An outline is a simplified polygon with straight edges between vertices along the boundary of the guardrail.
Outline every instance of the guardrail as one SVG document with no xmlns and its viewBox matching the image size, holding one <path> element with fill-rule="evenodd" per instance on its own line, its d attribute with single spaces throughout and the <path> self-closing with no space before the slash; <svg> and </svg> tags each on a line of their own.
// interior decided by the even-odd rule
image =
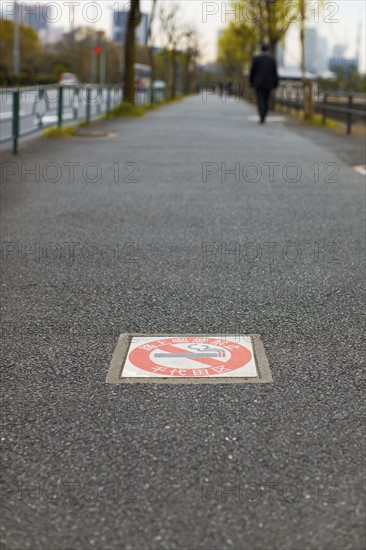
<svg viewBox="0 0 366 550">
<path fill-rule="evenodd" d="M 19 140 L 49 127 L 56 126 L 60 128 L 64 125 L 84 121 L 88 124 L 102 115 L 108 115 L 113 108 L 123 99 L 123 90 L 120 85 L 102 86 L 90 84 L 71 87 L 64 87 L 54 84 L 37 87 L 30 87 L 14 89 L 0 90 L 0 119 L 2 130 L 0 144 L 11 142 L 13 154 L 17 154 Z M 149 103 L 149 90 L 136 90 L 136 103 L 143 104 Z M 163 99 L 164 93 L 160 94 L 155 91 L 155 95 L 162 96 L 156 99 Z"/>
<path fill-rule="evenodd" d="M 355 122 L 366 117 L 366 94 L 352 93 L 324 92 L 315 98 L 313 92 L 314 102 L 314 108 L 316 112 L 322 115 L 322 121 L 324 126 L 331 112 L 336 119 L 346 123 L 346 131 L 347 135 L 352 135 L 352 127 Z M 285 106 L 297 110 L 303 110 L 303 105 L 302 84 L 296 85 L 292 84 L 290 85 L 282 85 L 276 90 L 275 97 L 275 104 Z M 288 91 L 291 90 L 292 97 L 289 97 Z M 287 91 L 285 92 L 287 86 Z"/>
<path fill-rule="evenodd" d="M 320 108 L 323 116 L 323 124 L 325 124 L 329 113 L 342 114 L 346 115 L 347 135 L 352 135 L 352 126 L 355 120 L 366 117 L 366 107 L 364 102 L 363 107 L 364 110 L 355 109 L 354 99 L 361 98 L 366 102 L 366 96 L 362 94 L 353 94 L 351 93 L 346 96 L 340 95 L 336 96 L 346 100 L 347 102 L 347 107 L 340 106 L 333 103 L 328 103 L 329 99 L 335 97 L 334 94 L 327 94 L 325 93 L 321 104 L 319 103 L 315 105 L 320 111 Z"/>
<path fill-rule="evenodd" d="M 83 121 L 88 123 L 103 114 L 108 114 L 123 97 L 121 86 L 111 86 L 103 87 L 95 85 L 91 85 L 72 87 L 61 87 L 57 85 L 48 85 L 39 87 L 23 88 L 8 90 L 0 90 L 0 99 L 1 125 L 3 129 L 0 143 L 12 142 L 12 150 L 15 155 L 18 151 L 18 143 L 20 139 L 52 126 L 62 127 L 62 125 Z"/>
</svg>

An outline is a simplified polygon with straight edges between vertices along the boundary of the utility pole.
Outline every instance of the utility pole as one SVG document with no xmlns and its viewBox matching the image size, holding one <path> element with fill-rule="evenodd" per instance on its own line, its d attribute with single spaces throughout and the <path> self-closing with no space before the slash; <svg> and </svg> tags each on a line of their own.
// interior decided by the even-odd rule
<svg viewBox="0 0 366 550">
<path fill-rule="evenodd" d="M 360 14 L 359 26 L 358 33 L 356 41 L 356 50 L 357 68 L 357 72 L 360 73 L 360 67 L 361 51 L 362 33 L 363 21 L 362 14 Z"/>
<path fill-rule="evenodd" d="M 300 20 L 300 31 L 301 53 L 301 69 L 302 77 L 303 97 L 303 101 L 304 119 L 308 121 L 313 120 L 314 115 L 313 94 L 312 81 L 306 78 L 306 65 L 305 42 L 305 31 L 306 9 L 306 0 L 300 0 L 301 19 Z"/>
<path fill-rule="evenodd" d="M 73 4 L 71 5 L 70 6 L 71 10 L 70 11 L 70 30 L 72 34 L 74 30 L 74 25 L 75 11 L 75 7 L 77 7 Z"/>
<path fill-rule="evenodd" d="M 96 79 L 97 65 L 96 47 L 97 49 L 96 42 L 96 37 L 94 34 L 92 42 L 91 65 L 91 83 L 95 83 Z"/>
<path fill-rule="evenodd" d="M 305 0 L 300 0 L 301 17 L 300 22 L 300 30 L 301 52 L 301 67 L 302 79 L 304 83 L 306 79 L 306 74 L 305 51 Z"/>
<path fill-rule="evenodd" d="M 105 86 L 106 82 L 106 53 L 105 49 L 102 49 L 100 55 L 100 84 L 101 86 Z"/>
<path fill-rule="evenodd" d="M 16 1 L 14 4 L 14 11 L 13 34 L 13 71 L 17 78 L 18 79 L 20 71 L 20 40 L 19 17 L 19 9 L 20 7 Z"/>
<path fill-rule="evenodd" d="M 107 54 L 112 50 L 114 46 L 110 44 L 109 48 L 105 43 L 104 45 L 95 47 L 95 51 L 100 54 L 99 78 L 99 82 L 103 87 L 107 82 Z"/>
</svg>

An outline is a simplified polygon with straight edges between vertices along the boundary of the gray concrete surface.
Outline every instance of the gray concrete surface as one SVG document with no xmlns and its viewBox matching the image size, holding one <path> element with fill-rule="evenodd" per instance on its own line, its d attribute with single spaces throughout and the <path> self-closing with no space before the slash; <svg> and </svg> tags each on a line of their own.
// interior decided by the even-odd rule
<svg viewBox="0 0 366 550">
<path fill-rule="evenodd" d="M 198 96 L 153 112 L 144 119 L 102 122 L 97 127 L 119 134 L 113 137 L 80 137 L 59 141 L 35 140 L 24 145 L 18 158 L 4 157 L 2 233 L 3 433 L 2 544 L 5 549 L 154 549 L 360 550 L 364 548 L 364 391 L 362 334 L 364 295 L 365 180 L 328 150 L 276 122 L 263 127 L 246 119 L 253 114 L 252 106 L 211 98 L 204 104 Z M 274 385 L 106 385 L 105 378 L 118 335 L 125 332 L 212 333 L 261 333 L 274 379 Z M 247 179 L 217 174 L 202 181 L 202 162 L 242 166 Z M 293 184 L 283 178 L 296 179 L 290 161 L 301 166 L 300 180 Z M 39 162 L 40 177 L 19 175 Z M 279 162 L 273 178 L 268 178 L 270 162 Z M 262 176 L 256 183 L 252 171 L 259 165 Z M 74 161 L 74 179 L 67 172 Z M 319 166 L 319 183 L 315 179 L 316 162 Z"/>
<path fill-rule="evenodd" d="M 287 116 L 286 126 L 294 129 L 295 132 L 310 140 L 315 144 L 330 151 L 346 164 L 350 166 L 358 166 L 366 164 L 366 135 L 360 135 L 358 128 L 358 134 L 349 136 L 345 136 L 346 132 L 345 126 L 336 129 L 332 128 L 313 127 L 298 121 L 297 119 Z M 278 114 L 284 115 L 282 112 Z"/>
</svg>

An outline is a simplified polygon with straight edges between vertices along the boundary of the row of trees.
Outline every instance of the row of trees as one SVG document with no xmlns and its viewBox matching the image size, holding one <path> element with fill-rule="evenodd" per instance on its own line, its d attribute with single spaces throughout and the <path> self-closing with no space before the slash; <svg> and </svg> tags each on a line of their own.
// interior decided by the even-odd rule
<svg viewBox="0 0 366 550">
<path fill-rule="evenodd" d="M 13 40 L 14 26 L 11 20 L 0 19 L 0 37 L 1 49 L 0 76 L 2 85 L 9 85 L 17 83 L 24 84 L 39 84 L 57 82 L 62 72 L 71 72 L 76 73 L 81 82 L 91 82 L 93 78 L 92 73 L 92 64 L 93 49 L 97 43 L 104 51 L 108 50 L 107 61 L 107 75 L 111 82 L 116 82 L 120 79 L 121 53 L 121 47 L 108 41 L 103 31 L 96 32 L 92 27 L 80 27 L 73 30 L 63 36 L 62 40 L 56 43 L 43 45 L 40 40 L 38 35 L 32 27 L 25 25 L 20 25 L 19 33 L 20 39 L 20 73 L 14 75 L 13 68 Z M 143 52 L 141 52 L 141 58 L 143 63 Z"/>
<path fill-rule="evenodd" d="M 232 8 L 237 15 L 225 29 L 219 43 L 219 61 L 228 76 L 232 80 L 241 79 L 244 72 L 248 70 L 251 59 L 261 42 L 269 43 L 271 53 L 274 54 L 278 43 L 284 40 L 285 35 L 292 24 L 299 23 L 300 27 L 299 37 L 301 45 L 301 65 L 303 77 L 304 95 L 304 106 L 305 118 L 312 118 L 313 112 L 311 86 L 305 76 L 305 29 L 306 11 L 311 7 L 306 5 L 306 0 L 257 0 L 231 0 Z M 324 0 L 320 0 L 321 5 Z"/>
<path fill-rule="evenodd" d="M 260 43 L 265 42 L 269 43 L 271 54 L 275 53 L 277 44 L 283 40 L 290 26 L 299 19 L 297 6 L 300 10 L 302 0 L 290 3 L 286 0 L 232 0 L 232 8 L 235 12 L 236 16 L 225 29 L 219 42 L 219 61 L 230 79 L 235 79 L 242 76 L 244 71 L 248 69 L 253 55 Z"/>
<path fill-rule="evenodd" d="M 340 67 L 335 67 L 331 70 L 335 75 L 335 79 L 331 81 L 324 80 L 320 82 L 320 89 L 325 91 L 329 90 L 348 92 L 365 93 L 366 89 L 366 76 L 359 74 L 355 66 L 352 66 L 348 68 Z"/>
<path fill-rule="evenodd" d="M 170 97 L 174 98 L 178 88 L 184 93 L 190 92 L 194 86 L 200 50 L 197 31 L 192 27 L 182 24 L 178 8 L 172 4 L 165 3 L 160 6 L 154 1 L 151 15 L 152 23 L 146 45 L 137 44 L 135 40 L 135 30 L 140 20 L 140 0 L 131 0 L 125 44 L 112 43 L 104 32 L 91 27 L 79 27 L 63 35 L 62 40 L 51 44 L 42 44 L 37 33 L 30 26 L 20 25 L 19 33 L 20 39 L 20 73 L 15 75 L 13 71 L 13 48 L 14 26 L 11 20 L 0 19 L 0 43 L 2 55 L 0 65 L 0 81 L 2 85 L 23 84 L 40 84 L 57 82 L 62 72 L 71 72 L 76 74 L 81 82 L 99 81 L 99 65 L 105 64 L 105 76 L 108 83 L 125 82 L 125 97 L 127 101 L 134 101 L 135 86 L 134 63 L 151 65 L 153 72 L 153 79 L 166 81 Z M 102 52 L 96 55 L 94 51 L 95 46 L 100 46 Z M 153 47 L 158 39 L 162 48 Z"/>
<path fill-rule="evenodd" d="M 147 46 L 149 57 L 149 63 L 152 69 L 152 82 L 159 77 L 167 82 L 169 97 L 173 99 L 176 95 L 178 79 L 178 66 L 182 67 L 183 76 L 181 85 L 184 93 L 191 91 L 193 84 L 193 78 L 196 72 L 197 62 L 200 55 L 200 49 L 197 31 L 191 26 L 183 25 L 181 21 L 179 6 L 173 4 L 167 5 L 166 3 L 161 5 L 158 12 L 158 24 L 155 32 L 163 43 L 163 47 L 158 56 L 154 55 L 154 37 L 153 31 L 157 9 L 157 0 L 153 0 L 150 18 L 150 25 Z M 140 0 L 131 0 L 130 9 L 127 26 L 125 53 L 125 101 L 134 102 L 134 64 L 137 58 L 136 53 L 135 30 L 140 21 Z M 153 101 L 153 88 L 151 88 L 151 96 Z M 163 76 L 161 69 L 165 68 Z"/>
</svg>

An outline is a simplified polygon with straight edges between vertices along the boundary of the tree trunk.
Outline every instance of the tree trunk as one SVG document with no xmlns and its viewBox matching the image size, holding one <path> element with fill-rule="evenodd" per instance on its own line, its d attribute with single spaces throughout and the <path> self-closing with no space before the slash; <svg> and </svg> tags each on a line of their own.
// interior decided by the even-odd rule
<svg viewBox="0 0 366 550">
<path fill-rule="evenodd" d="M 171 58 L 172 68 L 172 84 L 171 97 L 173 100 L 176 96 L 176 84 L 177 76 L 176 57 L 176 53 L 175 49 L 173 49 Z"/>
<path fill-rule="evenodd" d="M 152 39 L 152 27 L 155 17 L 157 0 L 153 0 L 153 3 L 150 18 L 149 29 L 147 38 L 147 42 L 149 58 L 149 63 L 151 68 L 150 89 L 150 104 L 153 105 L 155 101 L 155 92 L 154 88 L 155 72 L 155 58 L 151 41 Z"/>
<path fill-rule="evenodd" d="M 314 117 L 314 109 L 312 89 L 312 85 L 311 81 L 308 81 L 306 77 L 306 70 L 305 47 L 305 16 L 306 18 L 305 0 L 301 0 L 301 14 L 300 31 L 301 53 L 301 69 L 302 75 L 303 97 L 303 101 L 304 119 L 308 121 L 312 121 Z"/>
<path fill-rule="evenodd" d="M 166 50 L 166 54 L 167 80 L 167 84 L 168 96 L 171 100 L 174 96 L 174 50 Z"/>
<path fill-rule="evenodd" d="M 134 73 L 135 55 L 135 27 L 138 25 L 140 17 L 139 0 L 131 0 L 130 10 L 128 19 L 125 43 L 125 63 L 124 86 L 124 101 L 131 103 L 135 103 L 135 77 Z"/>
<path fill-rule="evenodd" d="M 155 72 L 155 59 L 153 49 L 151 45 L 149 48 L 149 63 L 151 68 L 150 89 L 150 104 L 153 105 L 155 101 L 155 92 L 154 88 Z"/>
<path fill-rule="evenodd" d="M 184 94 L 186 94 L 186 95 L 190 93 L 191 82 L 190 75 L 190 58 L 188 54 L 185 54 L 184 63 Z"/>
</svg>

